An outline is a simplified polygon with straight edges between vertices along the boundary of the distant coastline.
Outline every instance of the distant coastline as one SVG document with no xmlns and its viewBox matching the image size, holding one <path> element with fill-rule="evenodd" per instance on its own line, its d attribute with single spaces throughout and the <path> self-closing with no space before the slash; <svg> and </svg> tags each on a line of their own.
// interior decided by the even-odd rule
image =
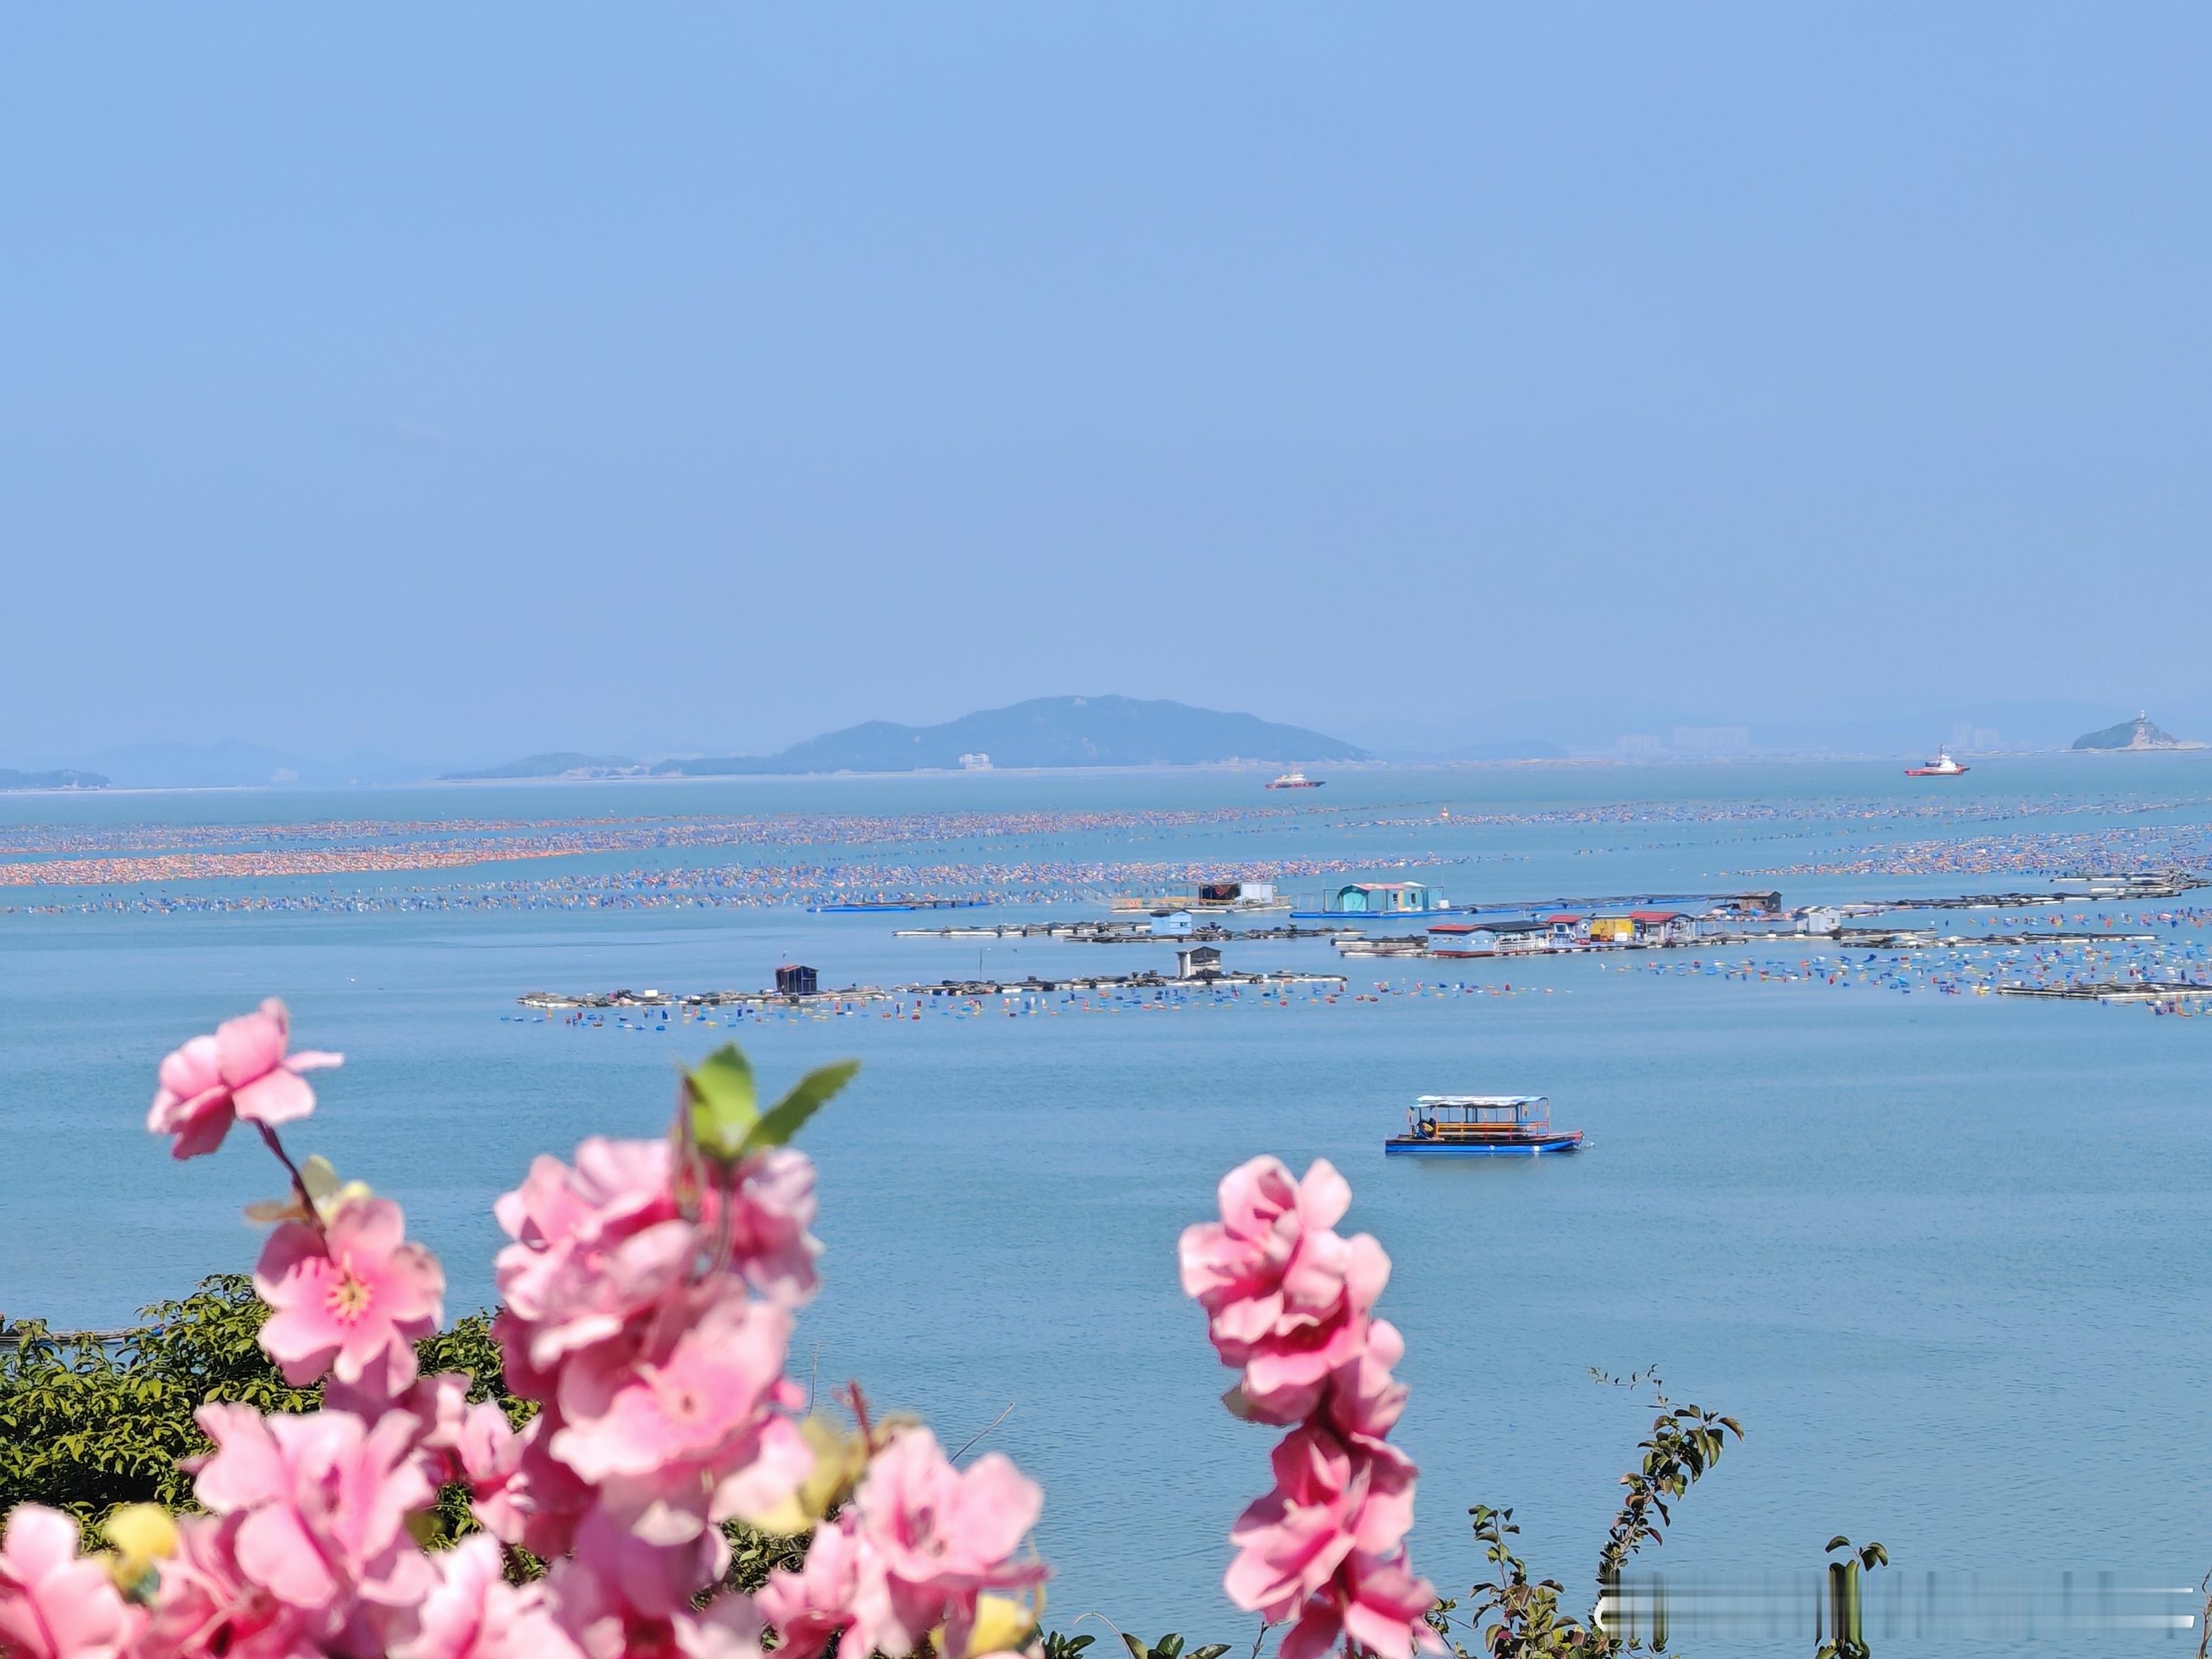
<svg viewBox="0 0 2212 1659">
<path fill-rule="evenodd" d="M 0 769 L 0 793 L 100 791 L 108 787 L 111 781 L 100 773 L 68 769 L 35 772 Z"/>
</svg>

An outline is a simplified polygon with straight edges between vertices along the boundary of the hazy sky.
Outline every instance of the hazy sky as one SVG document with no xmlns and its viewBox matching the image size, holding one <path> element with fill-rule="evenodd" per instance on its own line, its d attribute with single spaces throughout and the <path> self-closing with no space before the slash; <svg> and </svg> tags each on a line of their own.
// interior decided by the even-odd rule
<svg viewBox="0 0 2212 1659">
<path fill-rule="evenodd" d="M 162 738 L 485 757 L 542 748 L 752 750 L 871 715 L 925 720 L 1051 691 L 1180 696 L 1389 742 L 1638 731 L 1674 720 L 1793 729 L 2136 708 L 2212 738 L 2212 9 L 2203 5 L 602 8 L 17 8 L 0 32 L 0 760 Z"/>
</svg>

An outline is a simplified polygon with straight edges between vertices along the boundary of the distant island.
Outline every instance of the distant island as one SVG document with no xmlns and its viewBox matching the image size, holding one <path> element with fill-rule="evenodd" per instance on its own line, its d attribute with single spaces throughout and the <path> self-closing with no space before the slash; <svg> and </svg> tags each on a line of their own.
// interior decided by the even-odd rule
<svg viewBox="0 0 2212 1659">
<path fill-rule="evenodd" d="M 648 775 L 652 769 L 639 762 L 619 757 L 593 757 L 568 750 L 529 757 L 494 768 L 441 775 L 445 781 L 471 781 L 562 778 L 585 780 Z"/>
<path fill-rule="evenodd" d="M 769 756 L 664 760 L 649 769 L 659 776 L 783 775 L 814 774 L 1206 764 L 1242 760 L 1266 763 L 1361 761 L 1370 757 L 1358 746 L 1304 728 L 1165 701 L 1110 696 L 1039 698 L 927 727 L 874 720 L 817 737 Z M 616 758 L 562 754 L 537 757 L 489 769 L 447 775 L 454 779 L 635 775 L 634 763 Z"/>
<path fill-rule="evenodd" d="M 2144 712 L 2134 719 L 2079 737 L 2072 745 L 2074 750 L 2120 751 L 2198 750 L 2207 746 L 2201 742 L 2180 740 L 2155 726 Z"/>
<path fill-rule="evenodd" d="M 108 787 L 110 781 L 106 776 L 93 772 L 74 769 L 28 772 L 0 768 L 0 791 L 68 789 L 96 789 Z"/>
</svg>

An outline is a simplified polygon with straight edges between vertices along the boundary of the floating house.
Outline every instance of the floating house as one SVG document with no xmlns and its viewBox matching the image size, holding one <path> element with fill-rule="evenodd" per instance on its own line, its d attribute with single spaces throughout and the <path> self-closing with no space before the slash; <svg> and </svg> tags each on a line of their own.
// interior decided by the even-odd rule
<svg viewBox="0 0 2212 1659">
<path fill-rule="evenodd" d="M 1590 936 L 1590 920 L 1588 916 L 1569 913 L 1559 913 L 1547 915 L 1541 919 L 1553 948 L 1568 948 L 1589 943 Z"/>
<path fill-rule="evenodd" d="M 1111 900 L 1113 908 L 1119 910 L 1145 909 L 1158 915 L 1171 910 L 1184 909 L 1207 912 L 1270 910 L 1288 907 L 1278 897 L 1273 882 L 1220 879 L 1201 882 L 1193 892 L 1152 896 L 1119 896 Z"/>
<path fill-rule="evenodd" d="M 1390 918 L 1416 916 L 1449 912 L 1451 908 L 1444 896 L 1424 884 L 1414 882 L 1348 884 L 1328 891 L 1320 912 L 1293 913 L 1310 918 Z"/>
<path fill-rule="evenodd" d="M 1636 922 L 1629 913 L 1596 915 L 1588 920 L 1587 936 L 1594 944 L 1622 945 L 1634 942 L 1637 936 Z"/>
<path fill-rule="evenodd" d="M 1193 916 L 1187 911 L 1177 911 L 1155 918 L 1146 930 L 1150 935 L 1158 938 L 1189 938 L 1193 933 L 1194 924 Z"/>
<path fill-rule="evenodd" d="M 1222 973 L 1222 952 L 1216 947 L 1206 944 L 1178 948 L 1176 979 L 1186 981 L 1200 981 L 1218 978 Z"/>
<path fill-rule="evenodd" d="M 785 996 L 813 996 L 818 994 L 818 974 L 814 967 L 787 963 L 775 969 L 775 983 L 777 994 Z"/>
<path fill-rule="evenodd" d="M 1428 929 L 1429 955 L 1443 957 L 1481 957 L 1547 949 L 1550 945 L 1549 931 L 1545 922 L 1530 920 L 1501 920 L 1480 921 L 1449 921 L 1431 923 Z"/>
<path fill-rule="evenodd" d="M 1635 942 L 1651 944 L 1685 944 L 1694 940 L 1698 931 L 1696 917 L 1680 911 L 1656 909 L 1640 909 L 1629 913 Z"/>
</svg>

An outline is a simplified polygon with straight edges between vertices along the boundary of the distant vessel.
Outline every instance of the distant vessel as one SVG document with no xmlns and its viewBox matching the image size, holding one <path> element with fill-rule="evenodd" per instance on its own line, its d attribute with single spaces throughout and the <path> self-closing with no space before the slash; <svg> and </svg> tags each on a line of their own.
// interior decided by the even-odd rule
<svg viewBox="0 0 2212 1659">
<path fill-rule="evenodd" d="M 1407 1133 L 1385 1139 L 1386 1155 L 1439 1157 L 1533 1156 L 1578 1151 L 1583 1143 L 1583 1131 L 1552 1129 L 1547 1097 L 1522 1096 L 1421 1096 L 1409 1109 Z"/>
<path fill-rule="evenodd" d="M 1279 775 L 1265 787 L 1269 789 L 1297 789 L 1322 787 L 1325 781 L 1310 779 L 1301 771 L 1294 770 Z"/>
<path fill-rule="evenodd" d="M 1940 749 L 1935 760 L 1916 768 L 1907 769 L 1905 775 L 1910 777 L 1949 777 L 1961 775 L 1972 769 L 1949 756 L 1947 750 Z"/>
</svg>

